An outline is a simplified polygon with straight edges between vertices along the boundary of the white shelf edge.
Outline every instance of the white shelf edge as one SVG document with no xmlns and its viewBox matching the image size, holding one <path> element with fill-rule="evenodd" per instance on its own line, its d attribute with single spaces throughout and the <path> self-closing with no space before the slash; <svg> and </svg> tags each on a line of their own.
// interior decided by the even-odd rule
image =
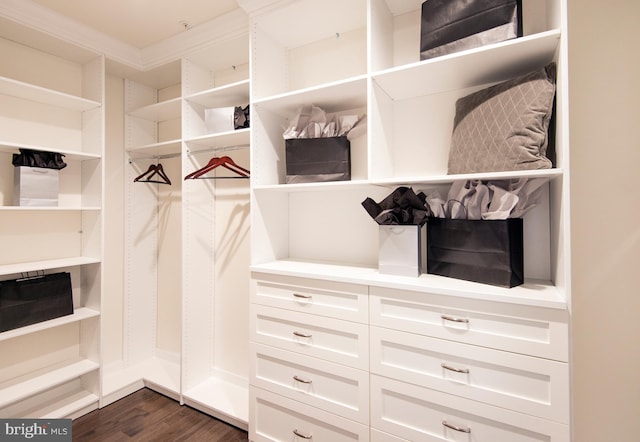
<svg viewBox="0 0 640 442">
<path fill-rule="evenodd" d="M 464 174 L 446 175 L 436 175 L 428 177 L 403 177 L 384 179 L 357 180 L 291 184 L 259 185 L 254 185 L 253 190 L 258 191 L 299 192 L 328 191 L 339 189 L 354 189 L 372 186 L 383 186 L 388 187 L 405 185 L 409 186 L 414 185 L 444 184 L 464 180 L 502 180 L 524 178 L 539 178 L 556 179 L 563 175 L 563 168 L 554 168 L 552 169 L 495 172 Z"/>
<path fill-rule="evenodd" d="M 16 402 L 72 380 L 85 374 L 99 369 L 99 364 L 93 361 L 86 359 L 59 367 L 41 375 L 35 376 L 0 389 L 0 408 L 4 407 Z"/>
<path fill-rule="evenodd" d="M 92 154 L 62 149 L 59 149 L 46 146 L 32 145 L 21 144 L 12 142 L 0 141 L 0 152 L 11 153 L 19 153 L 20 148 L 51 152 L 63 154 L 68 159 L 81 160 L 101 159 L 101 154 Z"/>
<path fill-rule="evenodd" d="M 102 207 L 96 206 L 35 206 L 0 206 L 0 211 L 100 211 Z"/>
<path fill-rule="evenodd" d="M 291 276 L 311 278 L 320 278 L 334 281 L 378 286 L 397 289 L 414 290 L 436 294 L 507 303 L 565 310 L 567 306 L 561 291 L 549 281 L 526 280 L 522 286 L 507 288 L 444 277 L 436 275 L 423 274 L 416 278 L 380 274 L 376 268 L 357 266 L 347 264 L 301 261 L 290 259 L 282 259 L 274 262 L 250 265 L 251 272 L 262 273 L 284 276 Z"/>
<path fill-rule="evenodd" d="M 170 154 L 177 154 L 181 152 L 182 142 L 181 138 L 162 142 L 128 148 L 126 149 L 126 153 L 132 158 L 140 158 L 150 156 L 154 156 Z"/>
<path fill-rule="evenodd" d="M 98 258 L 86 257 L 73 257 L 71 258 L 65 258 L 49 260 L 33 261 L 22 263 L 8 264 L 0 265 L 0 275 L 4 275 L 17 274 L 23 272 L 30 272 L 42 270 L 47 270 L 66 267 L 80 266 L 84 265 L 100 263 L 102 261 Z"/>
<path fill-rule="evenodd" d="M 227 149 L 236 148 L 240 145 L 243 145 L 240 147 L 248 147 L 250 140 L 250 127 L 236 130 L 211 134 L 207 134 L 202 136 L 185 139 L 185 143 L 210 148 Z M 189 149 L 191 154 L 197 154 L 199 150 L 195 149 Z"/>
<path fill-rule="evenodd" d="M 49 405 L 41 411 L 36 410 L 32 411 L 32 415 L 42 419 L 55 419 L 68 418 L 74 415 L 80 411 L 88 408 L 97 409 L 98 407 L 99 397 L 95 394 L 85 391 L 83 392 L 79 392 L 71 396 Z"/>
<path fill-rule="evenodd" d="M 181 98 L 177 97 L 169 100 L 163 101 L 138 108 L 127 113 L 126 115 L 151 121 L 162 121 L 179 118 L 181 113 Z"/>
<path fill-rule="evenodd" d="M 349 78 L 305 88 L 291 91 L 267 97 L 260 98 L 252 100 L 251 104 L 257 108 L 261 106 L 276 107 L 286 106 L 295 103 L 308 102 L 309 96 L 314 96 L 321 97 L 327 93 L 330 89 L 337 89 L 341 90 L 357 86 L 363 87 L 363 96 L 364 100 L 363 105 L 366 105 L 366 84 L 369 77 L 367 73 Z"/>
<path fill-rule="evenodd" d="M 50 105 L 76 111 L 85 111 L 100 107 L 101 103 L 80 97 L 35 85 L 4 77 L 0 77 L 0 94 L 11 96 L 18 98 L 43 104 Z"/>
<path fill-rule="evenodd" d="M 202 91 L 201 91 L 185 96 L 185 100 L 207 106 L 218 98 L 221 102 L 229 102 L 230 99 L 245 98 L 248 102 L 250 98 L 250 79 L 240 81 Z M 234 105 L 239 105 L 244 103 L 237 103 Z"/>
<path fill-rule="evenodd" d="M 101 312 L 90 308 L 83 307 L 75 309 L 73 314 L 56 318 L 30 325 L 0 333 L 0 342 L 12 339 L 21 336 L 27 335 L 80 321 L 99 316 Z"/>
</svg>

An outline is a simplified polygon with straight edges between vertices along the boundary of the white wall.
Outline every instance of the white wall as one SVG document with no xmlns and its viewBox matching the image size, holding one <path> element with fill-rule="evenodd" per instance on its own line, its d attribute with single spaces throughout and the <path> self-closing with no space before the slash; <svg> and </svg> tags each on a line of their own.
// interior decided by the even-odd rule
<svg viewBox="0 0 640 442">
<path fill-rule="evenodd" d="M 638 440 L 638 434 L 633 425 L 640 416 L 640 236 L 640 196 L 638 179 L 640 175 L 640 144 L 636 132 L 640 121 L 638 109 L 640 102 L 640 64 L 638 32 L 640 21 L 640 4 L 636 1 L 616 0 L 607 2 L 592 0 L 568 0 L 569 39 L 571 170 L 573 348 L 573 438 L 575 442 L 625 441 Z"/>
</svg>

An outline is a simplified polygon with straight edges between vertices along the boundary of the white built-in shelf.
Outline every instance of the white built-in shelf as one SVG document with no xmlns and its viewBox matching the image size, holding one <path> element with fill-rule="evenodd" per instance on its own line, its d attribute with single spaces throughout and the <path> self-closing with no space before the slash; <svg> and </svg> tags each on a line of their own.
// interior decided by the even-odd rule
<svg viewBox="0 0 640 442">
<path fill-rule="evenodd" d="M 24 272 L 31 272 L 43 270 L 48 270 L 69 267 L 79 266 L 100 263 L 100 258 L 84 257 L 74 257 L 72 258 L 65 258 L 49 260 L 35 261 L 20 263 L 8 264 L 0 265 L 0 275 L 7 275 L 18 274 Z"/>
<path fill-rule="evenodd" d="M 100 364 L 87 359 L 77 361 L 50 370 L 45 373 L 14 382 L 9 386 L 0 389 L 0 408 L 7 406 L 29 397 L 70 381 L 98 369 Z"/>
<path fill-rule="evenodd" d="M 4 77 L 0 77 L 0 94 L 14 97 L 39 103 L 76 111 L 85 111 L 100 107 L 100 103 L 95 101 L 35 85 Z"/>
<path fill-rule="evenodd" d="M 294 91 L 253 101 L 252 106 L 257 109 L 266 109 L 286 118 L 292 118 L 302 105 L 313 104 L 322 108 L 325 112 L 330 113 L 366 107 L 367 103 L 367 75 L 363 75 L 352 78 Z"/>
<path fill-rule="evenodd" d="M 135 147 L 127 149 L 125 150 L 131 159 L 149 158 L 167 155 L 178 155 L 181 151 L 181 140 L 177 139 L 178 140 L 172 140 Z"/>
<path fill-rule="evenodd" d="M 99 211 L 102 209 L 98 206 L 34 206 L 0 206 L 0 211 L 32 211 L 36 212 L 53 211 Z"/>
<path fill-rule="evenodd" d="M 82 160 L 101 159 L 101 154 L 95 154 L 73 151 L 46 146 L 21 144 L 10 142 L 0 141 L 0 152 L 7 153 L 19 153 L 19 148 L 30 149 L 63 154 L 66 157 L 63 159 Z"/>
<path fill-rule="evenodd" d="M 123 368 L 119 368 L 115 370 L 106 369 L 104 378 L 103 389 L 103 396 L 108 396 L 124 390 L 131 386 L 141 386 L 145 383 L 149 383 L 172 396 L 180 393 L 180 365 L 178 361 L 171 361 L 165 358 L 156 357 L 152 357 L 147 359 Z"/>
<path fill-rule="evenodd" d="M 560 31 L 552 30 L 491 45 L 458 52 L 435 58 L 389 69 L 372 74 L 373 81 L 394 100 L 402 100 L 437 93 L 463 89 L 506 80 L 538 68 L 552 61 L 559 46 Z"/>
<path fill-rule="evenodd" d="M 267 263 L 252 265 L 250 269 L 255 272 L 286 276 L 317 278 L 334 281 L 378 286 L 397 289 L 414 290 L 429 293 L 484 300 L 557 309 L 566 309 L 566 301 L 562 290 L 555 286 L 549 281 L 526 280 L 523 285 L 510 288 L 506 288 L 429 274 L 423 274 L 418 277 L 409 277 L 380 274 L 376 268 L 326 262 L 313 262 L 285 259 Z"/>
<path fill-rule="evenodd" d="M 305 192 L 351 190 L 373 186 L 393 187 L 438 184 L 446 184 L 464 180 L 502 180 L 528 178 L 541 178 L 552 180 L 562 176 L 563 171 L 560 167 L 551 169 L 513 171 L 481 173 L 411 177 L 400 177 L 385 179 L 355 180 L 290 184 L 264 185 L 254 185 L 254 191 L 275 191 L 291 193 L 298 192 Z"/>
<path fill-rule="evenodd" d="M 79 412 L 86 409 L 94 409 L 98 408 L 99 397 L 95 394 L 85 391 L 79 391 L 79 392 L 66 396 L 59 401 L 46 405 L 44 408 L 30 411 L 28 416 L 44 419 L 58 419 L 67 418 L 74 415 Z"/>
<path fill-rule="evenodd" d="M 250 128 L 244 128 L 237 130 L 205 135 L 184 140 L 188 144 L 189 154 L 197 154 L 201 151 L 211 152 L 211 149 L 222 149 L 249 148 L 250 138 Z"/>
<path fill-rule="evenodd" d="M 128 113 L 128 116 L 131 116 L 151 121 L 163 121 L 180 118 L 181 112 L 181 98 L 176 98 L 152 104 L 139 108 Z"/>
<path fill-rule="evenodd" d="M 185 404 L 206 410 L 209 414 L 220 418 L 241 428 L 247 429 L 249 417 L 248 390 L 248 384 L 242 385 L 215 377 L 212 377 L 190 389 L 184 392 L 183 397 Z"/>
<path fill-rule="evenodd" d="M 239 82 L 234 83 L 214 88 L 189 95 L 184 98 L 188 101 L 199 104 L 207 108 L 212 108 L 236 106 L 244 106 L 249 104 L 250 94 L 250 85 L 249 80 L 244 80 Z"/>
<path fill-rule="evenodd" d="M 9 340 L 18 337 L 46 330 L 91 318 L 99 316 L 100 312 L 96 310 L 84 307 L 75 309 L 73 314 L 60 317 L 11 330 L 0 333 L 0 341 Z"/>
</svg>

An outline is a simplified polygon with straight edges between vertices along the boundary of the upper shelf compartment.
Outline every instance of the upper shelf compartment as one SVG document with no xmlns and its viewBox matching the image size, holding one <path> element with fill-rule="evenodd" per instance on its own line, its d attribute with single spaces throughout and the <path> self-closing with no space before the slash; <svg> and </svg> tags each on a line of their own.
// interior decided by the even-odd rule
<svg viewBox="0 0 640 442">
<path fill-rule="evenodd" d="M 79 111 L 84 111 L 96 108 L 101 105 L 99 102 L 31 84 L 4 77 L 0 77 L 0 94 L 31 101 L 63 108 L 68 110 Z"/>
<path fill-rule="evenodd" d="M 355 77 L 367 73 L 366 0 L 351 0 L 347 2 L 339 0 L 328 0 L 320 2 L 312 0 L 300 0 L 255 17 L 251 30 L 253 67 L 252 72 L 252 83 L 254 100 Z"/>
<path fill-rule="evenodd" d="M 421 13 L 422 0 L 371 0 L 370 29 L 370 58 L 371 72 L 381 71 L 395 67 L 412 64 L 420 61 Z M 525 37 L 560 29 L 561 5 L 560 0 L 522 0 L 522 33 Z"/>
</svg>

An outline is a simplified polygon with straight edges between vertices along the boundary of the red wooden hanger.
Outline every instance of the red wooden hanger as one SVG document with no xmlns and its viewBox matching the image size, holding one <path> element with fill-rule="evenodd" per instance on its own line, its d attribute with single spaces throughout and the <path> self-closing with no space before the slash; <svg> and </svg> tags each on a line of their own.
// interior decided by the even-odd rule
<svg viewBox="0 0 640 442">
<path fill-rule="evenodd" d="M 242 177 L 246 178 L 250 178 L 250 171 L 247 169 L 235 163 L 231 158 L 227 156 L 221 157 L 215 157 L 211 158 L 207 164 L 203 167 L 185 176 L 184 180 L 191 179 L 197 179 L 201 177 L 205 174 L 220 166 L 224 167 Z"/>
</svg>

